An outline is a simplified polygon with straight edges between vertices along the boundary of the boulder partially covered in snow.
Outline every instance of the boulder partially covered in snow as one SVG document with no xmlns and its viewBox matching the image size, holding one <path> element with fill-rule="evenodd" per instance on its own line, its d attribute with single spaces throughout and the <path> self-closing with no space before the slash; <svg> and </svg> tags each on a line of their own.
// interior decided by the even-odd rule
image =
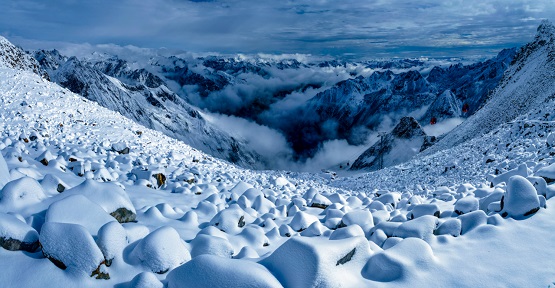
<svg viewBox="0 0 555 288">
<path fill-rule="evenodd" d="M 479 208 L 479 200 L 476 198 L 472 196 L 468 196 L 460 199 L 455 203 L 454 212 L 458 215 L 466 214 L 467 213 L 478 210 Z"/>
<path fill-rule="evenodd" d="M 264 259 L 261 263 L 268 268 L 285 287 L 340 287 L 344 286 L 355 287 L 361 287 L 366 286 L 362 283 L 357 283 L 359 277 L 356 277 L 371 255 L 371 251 L 368 241 L 363 237 L 356 237 L 339 240 L 330 240 L 319 238 L 315 238 L 293 237 L 272 253 L 268 258 Z"/>
<path fill-rule="evenodd" d="M 134 221 L 136 217 L 136 211 L 127 194 L 120 186 L 112 183 L 102 183 L 92 180 L 85 180 L 83 183 L 68 190 L 60 195 L 66 197 L 70 195 L 82 195 L 101 206 L 104 210 L 114 217 L 118 222 L 122 223 Z"/>
<path fill-rule="evenodd" d="M 107 213 L 98 205 L 82 195 L 72 195 L 51 204 L 46 213 L 45 220 L 48 222 L 69 223 L 81 225 L 87 229 L 91 235 L 96 236 L 100 228 L 107 223 L 112 222 L 116 222 L 116 220 Z"/>
<path fill-rule="evenodd" d="M 518 219 L 536 213 L 540 208 L 537 192 L 534 186 L 525 178 L 521 176 L 513 176 L 508 181 L 507 190 L 501 201 L 502 209 L 502 215 Z"/>
<path fill-rule="evenodd" d="M 34 252 L 39 246 L 38 238 L 39 239 L 37 231 L 16 217 L 10 214 L 0 213 L 0 245 L 5 249 L 14 251 L 17 250 L 22 250 L 30 252 Z"/>
<path fill-rule="evenodd" d="M 537 176 L 544 178 L 547 183 L 550 183 L 555 182 L 555 163 L 548 166 L 542 168 L 535 172 L 534 174 Z"/>
<path fill-rule="evenodd" d="M 10 177 L 9 169 L 5 160 L 2 154 L 0 152 L 0 189 L 3 187 L 11 180 Z"/>
<path fill-rule="evenodd" d="M 107 223 L 98 230 L 98 235 L 96 241 L 104 256 L 105 260 L 106 266 L 111 266 L 112 261 L 117 257 L 121 257 L 124 249 L 128 245 L 127 233 L 125 229 L 121 224 L 115 221 L 112 221 Z"/>
<path fill-rule="evenodd" d="M 257 263 L 251 261 L 245 260 L 224 258 L 212 255 L 201 255 L 188 262 L 183 265 L 176 268 L 168 274 L 167 278 L 168 284 L 168 288 L 210 287 L 225 287 L 230 288 L 235 287 L 239 288 L 276 287 L 282 287 L 279 281 L 263 266 Z"/>
<path fill-rule="evenodd" d="M 221 237 L 210 235 L 201 234 L 199 233 L 191 242 L 192 247 L 191 254 L 193 258 L 201 255 L 206 254 L 215 255 L 220 257 L 231 258 L 234 252 L 233 246 L 231 244 L 227 239 Z"/>
<path fill-rule="evenodd" d="M 42 226 L 39 238 L 43 253 L 50 260 L 58 267 L 62 269 L 69 268 L 78 270 L 92 276 L 93 272 L 98 271 L 99 267 L 104 260 L 104 256 L 92 237 L 84 226 L 75 224 L 48 222 Z"/>
<path fill-rule="evenodd" d="M 153 272 L 160 274 L 166 273 L 167 271 L 176 267 L 190 260 L 191 256 L 183 241 L 175 229 L 167 226 L 164 226 L 152 232 L 143 239 L 139 241 L 130 254 L 130 258 L 135 259 L 139 261 Z"/>
<path fill-rule="evenodd" d="M 11 181 L 5 185 L 0 193 L 0 211 L 9 212 L 15 212 L 26 207 L 39 203 L 44 200 L 46 196 L 40 184 L 35 179 L 28 177 L 24 177 L 19 179 Z"/>
</svg>

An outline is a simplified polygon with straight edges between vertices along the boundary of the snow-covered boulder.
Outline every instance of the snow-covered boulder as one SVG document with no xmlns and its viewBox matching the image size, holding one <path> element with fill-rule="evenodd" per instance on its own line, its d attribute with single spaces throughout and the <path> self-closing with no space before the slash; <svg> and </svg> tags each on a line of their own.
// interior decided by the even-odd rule
<svg viewBox="0 0 555 288">
<path fill-rule="evenodd" d="M 2 154 L 0 152 L 0 189 L 2 188 L 11 180 L 10 176 L 9 169 L 5 160 Z"/>
<path fill-rule="evenodd" d="M 198 256 L 206 254 L 215 255 L 220 257 L 231 258 L 234 253 L 233 247 L 229 241 L 225 238 L 211 235 L 199 234 L 191 241 L 192 250 L 191 248 L 191 256 L 194 258 Z"/>
<path fill-rule="evenodd" d="M 82 195 L 101 206 L 104 210 L 114 217 L 118 222 L 122 223 L 134 221 L 136 217 L 136 211 L 127 194 L 121 187 L 113 183 L 103 183 L 92 180 L 85 180 L 83 183 L 68 190 L 59 195 L 65 197 L 77 194 Z"/>
<path fill-rule="evenodd" d="M 413 206 L 412 210 L 407 214 L 407 219 L 413 219 L 418 218 L 422 216 L 429 215 L 434 216 L 439 218 L 440 216 L 440 210 L 438 205 L 434 204 L 418 204 L 414 206 Z"/>
<path fill-rule="evenodd" d="M 40 182 L 45 192 L 49 194 L 50 195 L 55 195 L 55 194 L 64 192 L 68 186 L 68 185 L 61 180 L 61 179 L 56 176 L 52 174 L 46 174 L 42 180 Z"/>
<path fill-rule="evenodd" d="M 104 255 L 106 266 L 111 266 L 112 261 L 117 257 L 121 257 L 124 249 L 128 245 L 127 235 L 126 231 L 121 224 L 115 221 L 112 221 L 107 223 L 98 230 L 98 235 L 96 241 L 98 246 Z"/>
<path fill-rule="evenodd" d="M 330 205 L 333 203 L 327 198 L 319 193 L 316 193 L 313 197 L 308 204 L 309 204 L 310 207 L 314 207 L 318 208 L 325 209 Z"/>
<path fill-rule="evenodd" d="M 168 226 L 164 226 L 152 232 L 143 239 L 139 241 L 130 254 L 130 258 L 140 261 L 143 265 L 155 273 L 162 274 L 190 260 L 191 258 L 191 254 L 185 246 L 184 242 L 180 237 L 178 233 L 175 229 Z"/>
<path fill-rule="evenodd" d="M 502 212 L 502 216 L 508 216 L 517 219 L 536 213 L 540 208 L 540 204 L 538 199 L 537 192 L 533 185 L 525 178 L 521 176 L 513 176 L 508 181 L 507 190 L 501 201 L 503 211 Z"/>
<path fill-rule="evenodd" d="M 81 225 L 87 229 L 91 235 L 96 236 L 101 227 L 110 222 L 116 222 L 116 220 L 97 204 L 91 201 L 86 197 L 82 195 L 72 195 L 51 204 L 46 213 L 45 217 L 45 221 L 48 222 L 69 223 Z"/>
<path fill-rule="evenodd" d="M 246 260 L 224 258 L 212 255 L 201 255 L 186 263 L 176 268 L 168 274 L 166 279 L 168 283 L 168 288 L 210 287 L 226 287 L 230 288 L 234 287 L 241 288 L 274 287 L 282 287 L 279 281 L 263 266 L 254 262 Z"/>
<path fill-rule="evenodd" d="M 374 226 L 374 222 L 373 217 L 371 212 L 367 210 L 354 210 L 356 211 L 351 211 L 347 213 L 343 216 L 340 225 L 339 223 L 339 228 L 355 224 L 359 225 L 364 231 L 368 231 Z"/>
<path fill-rule="evenodd" d="M 431 248 L 425 241 L 415 238 L 408 238 L 401 241 L 389 249 L 383 251 L 372 256 L 362 270 L 362 276 L 368 279 L 381 282 L 389 282 L 409 276 L 408 274 L 416 272 L 415 269 L 422 270 L 428 269 L 432 267 L 436 261 Z"/>
<path fill-rule="evenodd" d="M 254 220 L 252 216 L 245 212 L 238 204 L 233 204 L 229 207 L 219 212 L 211 219 L 210 224 L 227 233 L 235 234 L 239 233 L 246 224 L 250 223 Z"/>
<path fill-rule="evenodd" d="M 422 239 L 429 242 L 433 236 L 433 231 L 437 228 L 439 221 L 437 217 L 426 215 L 403 223 L 393 231 L 393 236 L 397 237 L 406 238 L 413 237 Z"/>
<path fill-rule="evenodd" d="M 28 177 L 23 177 L 9 182 L 5 185 L 0 193 L 0 211 L 7 212 L 17 212 L 22 209 L 39 203 L 47 197 L 39 183 L 35 179 Z"/>
<path fill-rule="evenodd" d="M 85 227 L 77 224 L 47 222 L 42 226 L 39 238 L 43 253 L 50 260 L 58 267 L 62 269 L 68 268 L 77 270 L 93 276 L 93 272 L 97 271 L 104 259 L 103 254 L 96 244 L 94 240 Z"/>
<path fill-rule="evenodd" d="M 550 183 L 555 182 L 555 163 L 554 163 L 550 165 L 542 168 L 535 172 L 534 175 L 537 176 L 541 177 L 545 179 L 547 183 Z"/>
<path fill-rule="evenodd" d="M 306 229 L 313 223 L 319 221 L 319 219 L 315 216 L 302 211 L 300 211 L 296 213 L 295 214 L 289 225 L 292 229 L 298 232 L 300 232 Z"/>
<path fill-rule="evenodd" d="M 36 230 L 15 216 L 10 214 L 0 213 L 0 245 L 5 249 L 14 251 L 17 250 L 22 250 L 30 252 L 36 251 L 39 246 L 39 236 Z"/>
<path fill-rule="evenodd" d="M 319 238 L 315 238 L 293 237 L 286 242 L 260 263 L 268 268 L 285 287 L 363 287 L 365 283 L 358 283 L 360 272 L 362 268 L 368 260 L 372 253 L 368 241 L 363 237 L 356 237 L 339 240 L 330 240 Z"/>
<path fill-rule="evenodd" d="M 129 282 L 128 286 L 124 286 L 124 287 L 133 288 L 163 288 L 164 284 L 156 277 L 156 275 L 151 272 L 142 272 L 138 274 Z"/>
<path fill-rule="evenodd" d="M 474 229 L 480 226 L 487 224 L 487 218 L 488 218 L 484 211 L 480 210 L 476 211 L 475 211 L 459 216 L 458 218 L 461 222 L 461 234 L 465 234 Z"/>
<path fill-rule="evenodd" d="M 450 235 L 454 237 L 460 236 L 461 234 L 462 226 L 461 224 L 461 220 L 454 218 L 450 218 L 445 221 L 439 225 L 437 229 L 434 232 L 435 235 Z"/>
<path fill-rule="evenodd" d="M 355 237 L 360 236 L 364 237 L 366 235 L 365 234 L 363 230 L 360 226 L 356 224 L 353 224 L 348 226 L 336 229 L 337 230 L 333 231 L 329 238 L 331 240 L 338 240 Z"/>
<path fill-rule="evenodd" d="M 512 170 L 506 172 L 497 176 L 492 179 L 492 185 L 495 186 L 503 182 L 507 183 L 512 176 L 517 176 L 528 177 L 529 173 L 528 168 L 526 164 L 521 164 L 516 168 Z"/>
<path fill-rule="evenodd" d="M 455 204 L 454 211 L 457 215 L 460 215 L 475 211 L 479 209 L 479 200 L 476 198 L 472 196 L 468 196 L 457 200 Z"/>
</svg>

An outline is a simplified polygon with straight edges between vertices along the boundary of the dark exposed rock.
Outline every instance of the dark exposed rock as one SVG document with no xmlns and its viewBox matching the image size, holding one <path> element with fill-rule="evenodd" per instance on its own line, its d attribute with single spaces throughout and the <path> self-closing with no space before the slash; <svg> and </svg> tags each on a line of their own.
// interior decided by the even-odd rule
<svg viewBox="0 0 555 288">
<path fill-rule="evenodd" d="M 123 208 L 119 208 L 115 211 L 109 214 L 113 217 L 120 223 L 134 222 L 136 219 L 136 214 L 131 211 L 127 209 L 122 207 Z"/>
<path fill-rule="evenodd" d="M 7 250 L 14 251 L 21 250 L 29 252 L 34 252 L 38 249 L 39 245 L 39 242 L 37 241 L 30 243 L 21 241 L 16 239 L 0 237 L 0 246 Z"/>
</svg>

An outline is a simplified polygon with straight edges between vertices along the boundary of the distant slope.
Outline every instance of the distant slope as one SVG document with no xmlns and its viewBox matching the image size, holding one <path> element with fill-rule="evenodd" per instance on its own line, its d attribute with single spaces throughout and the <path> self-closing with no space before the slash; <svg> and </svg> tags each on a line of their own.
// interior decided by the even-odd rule
<svg viewBox="0 0 555 288">
<path fill-rule="evenodd" d="M 425 149 L 435 141 L 435 137 L 428 137 L 418 122 L 412 117 L 403 117 L 391 132 L 386 135 L 358 157 L 350 168 L 352 170 L 359 170 L 363 169 L 372 171 L 399 164 L 409 160 L 421 151 Z"/>
<path fill-rule="evenodd" d="M 167 135 L 182 141 L 213 156 L 224 159 L 244 167 L 253 168 L 265 168 L 264 159 L 250 148 L 245 142 L 235 138 L 206 121 L 198 111 L 169 89 L 161 78 L 143 69 L 131 69 L 124 60 L 118 66 L 112 67 L 117 78 L 106 75 L 103 71 L 84 63 L 75 57 L 68 58 L 61 55 L 56 50 L 50 51 L 41 50 L 34 53 L 35 57 L 50 76 L 53 81 L 70 90 L 98 103 L 103 106 L 117 112 L 145 126 L 162 132 Z"/>
</svg>

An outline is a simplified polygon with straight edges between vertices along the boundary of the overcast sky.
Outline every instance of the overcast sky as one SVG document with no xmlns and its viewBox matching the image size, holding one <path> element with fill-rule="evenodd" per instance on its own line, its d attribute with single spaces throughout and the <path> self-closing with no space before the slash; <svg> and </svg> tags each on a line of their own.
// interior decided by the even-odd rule
<svg viewBox="0 0 555 288">
<path fill-rule="evenodd" d="M 130 45 L 153 48 L 167 47 L 193 52 L 245 53 L 297 53 L 346 57 L 354 55 L 361 58 L 479 55 L 493 54 L 502 48 L 519 46 L 531 40 L 541 19 L 555 20 L 555 5 L 552 0 L 489 1 L 485 0 L 426 0 L 416 1 L 398 0 L 243 0 L 56 0 L 0 0 L 0 34 L 28 49 L 53 47 L 65 42 L 77 43 Z"/>
</svg>

